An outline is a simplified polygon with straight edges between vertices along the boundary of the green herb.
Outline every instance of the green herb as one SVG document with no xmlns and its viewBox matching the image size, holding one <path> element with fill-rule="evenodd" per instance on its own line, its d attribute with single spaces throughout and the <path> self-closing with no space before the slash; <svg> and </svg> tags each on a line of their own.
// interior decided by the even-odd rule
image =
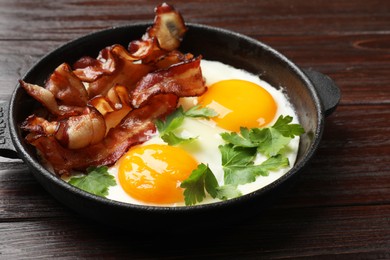
<svg viewBox="0 0 390 260">
<path fill-rule="evenodd" d="M 284 157 L 279 154 L 275 156 L 269 158 L 265 161 L 259 165 L 254 165 L 254 160 L 256 153 L 256 149 L 250 148 L 240 147 L 236 147 L 230 144 L 227 144 L 219 147 L 222 155 L 222 165 L 224 172 L 224 183 L 232 185 L 240 185 L 256 181 L 257 176 L 267 176 L 270 170 L 276 170 L 280 168 L 288 166 L 289 164 L 288 158 Z"/>
<path fill-rule="evenodd" d="M 274 156 L 280 153 L 283 148 L 285 148 L 294 137 L 304 133 L 304 129 L 298 124 L 290 124 L 292 121 L 292 117 L 288 116 L 280 116 L 274 125 L 270 127 L 262 128 L 255 128 L 251 129 L 241 128 L 240 135 L 236 133 L 222 133 L 221 135 L 223 139 L 227 142 L 231 144 L 235 147 L 257 147 L 257 151 L 269 157 Z"/>
<path fill-rule="evenodd" d="M 176 145 L 185 142 L 191 142 L 197 138 L 182 138 L 176 135 L 174 131 L 180 127 L 186 117 L 199 118 L 204 118 L 208 119 L 209 118 L 218 115 L 215 111 L 209 108 L 204 108 L 199 106 L 195 106 L 184 112 L 183 108 L 180 107 L 172 113 L 166 117 L 165 121 L 161 120 L 156 120 L 156 126 L 159 132 L 161 137 L 164 141 L 170 145 Z"/>
<path fill-rule="evenodd" d="M 250 129 L 244 128 L 240 128 L 240 134 L 234 133 L 222 133 L 221 136 L 228 143 L 219 147 L 222 155 L 222 164 L 224 171 L 224 180 L 225 184 L 238 185 L 249 183 L 255 181 L 258 175 L 267 176 L 270 170 L 276 170 L 289 165 L 288 158 L 281 155 L 282 152 L 293 138 L 298 135 L 304 133 L 304 129 L 298 124 L 291 124 L 293 118 L 289 116 L 280 116 L 273 126 L 264 128 L 254 128 Z M 265 155 L 268 159 L 259 165 L 254 165 L 254 160 L 257 153 Z"/>
<path fill-rule="evenodd" d="M 161 136 L 173 131 L 182 125 L 184 118 L 184 113 L 182 107 L 180 107 L 172 113 L 167 116 L 165 120 L 165 121 L 160 120 L 160 119 L 155 122 L 157 128 Z"/>
<path fill-rule="evenodd" d="M 224 200 L 230 198 L 237 197 L 241 195 L 240 191 L 236 189 L 236 186 L 230 185 L 219 186 L 219 185 L 214 175 L 208 166 L 202 163 L 198 165 L 198 168 L 193 171 L 189 177 L 189 178 L 182 182 L 180 187 L 185 189 L 184 193 L 185 203 L 187 205 L 193 205 L 199 202 L 202 202 L 206 195 L 206 191 L 214 198 L 218 198 Z"/>
<path fill-rule="evenodd" d="M 110 186 L 115 186 L 116 182 L 114 177 L 108 173 L 108 167 L 104 166 L 99 167 L 88 167 L 86 175 L 78 177 L 72 177 L 68 183 L 83 190 L 96 195 L 104 197 L 108 195 L 108 190 Z"/>
<path fill-rule="evenodd" d="M 183 138 L 179 137 L 172 132 L 170 132 L 163 134 L 161 137 L 162 140 L 168 144 L 172 146 L 179 145 L 177 144 L 189 143 L 197 139 L 195 138 L 197 137 L 193 138 Z"/>
<path fill-rule="evenodd" d="M 247 183 L 255 181 L 256 175 L 252 173 L 251 167 L 253 167 L 253 162 L 256 153 L 256 149 L 246 148 L 240 147 L 236 147 L 230 144 L 220 145 L 219 147 L 222 157 L 222 165 L 224 172 L 224 180 L 225 184 L 233 184 L 238 185 Z"/>
<path fill-rule="evenodd" d="M 206 196 L 206 191 L 211 197 L 223 200 L 236 197 L 241 195 L 236 186 L 256 181 L 257 176 L 268 176 L 270 171 L 277 170 L 281 168 L 289 166 L 289 159 L 281 154 L 293 137 L 304 134 L 304 129 L 298 124 L 291 124 L 293 118 L 289 116 L 280 116 L 273 126 L 264 128 L 254 128 L 250 129 L 244 128 L 240 128 L 240 134 L 236 133 L 222 133 L 221 135 L 226 144 L 218 146 L 222 157 L 222 165 L 224 173 L 224 185 L 220 187 L 214 175 L 207 165 L 201 164 L 192 173 L 188 179 L 182 182 L 181 187 L 185 189 L 184 194 L 186 205 L 193 205 L 202 201 Z M 268 158 L 260 164 L 255 165 L 255 158 L 259 152 Z"/>
<path fill-rule="evenodd" d="M 280 116 L 273 126 L 274 130 L 275 129 L 283 135 L 283 136 L 288 137 L 294 138 L 294 136 L 298 136 L 304 133 L 305 132 L 302 126 L 298 124 L 289 124 L 291 123 L 293 118 L 290 116 L 284 116 L 286 117 Z"/>
<path fill-rule="evenodd" d="M 243 152 L 248 149 L 241 149 L 233 147 L 230 145 L 225 145 L 220 147 L 221 151 L 225 156 L 222 157 L 222 165 L 224 172 L 224 180 L 225 184 L 236 185 L 240 185 L 252 182 L 254 182 L 258 176 L 268 176 L 269 171 L 279 169 L 288 166 L 289 164 L 288 158 L 284 157 L 279 154 L 275 156 L 269 158 L 261 164 L 255 165 L 254 164 L 251 156 L 245 156 L 246 152 Z M 234 161 L 230 156 L 235 156 Z"/>
<path fill-rule="evenodd" d="M 221 200 L 225 200 L 238 197 L 242 195 L 240 191 L 236 188 L 238 187 L 234 185 L 222 185 L 224 186 L 220 186 L 216 187 L 216 196 L 213 198 L 217 198 Z"/>
<path fill-rule="evenodd" d="M 208 119 L 212 117 L 214 117 L 218 115 L 218 113 L 214 110 L 210 108 L 204 107 L 199 106 L 201 105 L 197 105 L 184 112 L 184 115 L 187 117 L 194 117 L 194 118 L 198 117 Z"/>
</svg>

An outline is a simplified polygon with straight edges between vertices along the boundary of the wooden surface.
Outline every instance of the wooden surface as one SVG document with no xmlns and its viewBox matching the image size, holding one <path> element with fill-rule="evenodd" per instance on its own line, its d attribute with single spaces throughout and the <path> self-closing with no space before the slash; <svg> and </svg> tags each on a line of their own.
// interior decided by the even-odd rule
<svg viewBox="0 0 390 260">
<path fill-rule="evenodd" d="M 318 151 L 308 168 L 303 171 L 301 179 L 290 192 L 284 195 L 265 213 L 238 225 L 226 227 L 223 231 L 210 230 L 200 239 L 193 238 L 190 227 L 187 235 L 173 236 L 166 234 L 142 235 L 110 229 L 91 222 L 60 204 L 41 188 L 22 161 L 0 158 L 0 259 L 105 258 L 174 259 L 186 258 L 283 259 L 390 259 L 390 1 L 384 0 L 357 1 L 321 0 L 275 0 L 207 1 L 203 0 L 178 1 L 169 2 L 180 10 L 187 22 L 200 23 L 229 29 L 258 39 L 280 51 L 303 68 L 312 68 L 331 76 L 342 90 L 342 97 L 339 107 L 326 121 L 324 136 Z M 19 78 L 43 55 L 68 41 L 93 31 L 129 23 L 151 21 L 154 7 L 159 1 L 73 0 L 0 0 L 0 98 L 5 101 L 9 98 Z"/>
</svg>

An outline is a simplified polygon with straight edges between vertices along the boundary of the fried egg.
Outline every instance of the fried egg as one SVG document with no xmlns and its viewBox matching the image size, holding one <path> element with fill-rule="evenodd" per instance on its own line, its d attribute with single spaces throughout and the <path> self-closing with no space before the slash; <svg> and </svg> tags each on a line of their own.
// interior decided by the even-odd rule
<svg viewBox="0 0 390 260">
<path fill-rule="evenodd" d="M 110 188 L 107 198 L 128 203 L 159 206 L 184 206 L 183 190 L 180 186 L 181 182 L 189 177 L 192 171 L 201 163 L 208 165 L 220 185 L 224 185 L 224 175 L 221 156 L 218 146 L 223 145 L 224 142 L 220 134 L 224 132 L 239 132 L 240 127 L 250 128 L 272 126 L 280 115 L 290 115 L 293 119 L 293 123 L 299 123 L 298 118 L 291 104 L 282 89 L 276 89 L 255 75 L 243 70 L 215 61 L 202 60 L 201 67 L 208 91 L 200 97 L 181 98 L 178 104 L 186 110 L 196 105 L 206 106 L 215 110 L 219 115 L 211 119 L 185 118 L 180 128 L 175 130 L 178 136 L 185 138 L 196 138 L 196 141 L 169 147 L 156 132 L 147 142 L 133 147 L 113 166 L 109 168 L 109 173 L 116 177 L 117 185 Z M 299 137 L 295 137 L 288 145 L 285 156 L 289 159 L 290 166 L 270 173 L 268 177 L 259 176 L 254 182 L 238 186 L 239 191 L 244 195 L 259 189 L 273 182 L 285 174 L 295 164 L 299 143 Z M 212 198 L 208 195 L 200 204 L 220 201 Z M 266 157 L 258 155 L 254 164 L 260 164 Z"/>
</svg>

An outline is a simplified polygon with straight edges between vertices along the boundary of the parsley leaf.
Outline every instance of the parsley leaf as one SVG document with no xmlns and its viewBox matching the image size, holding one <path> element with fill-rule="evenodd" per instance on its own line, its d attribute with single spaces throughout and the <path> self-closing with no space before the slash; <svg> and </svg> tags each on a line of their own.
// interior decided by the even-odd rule
<svg viewBox="0 0 390 260">
<path fill-rule="evenodd" d="M 221 133 L 221 137 L 227 142 L 232 144 L 236 146 L 247 147 L 257 147 L 258 145 L 258 143 L 254 143 L 250 138 L 249 134 L 249 130 L 245 128 L 241 128 L 241 136 L 235 132 L 228 133 L 228 132 Z"/>
<path fill-rule="evenodd" d="M 233 185 L 224 185 L 216 188 L 216 195 L 215 197 L 221 200 L 226 200 L 231 198 L 235 198 L 241 196 L 242 194 L 237 188 L 237 186 Z"/>
<path fill-rule="evenodd" d="M 258 151 L 263 154 L 267 156 L 274 156 L 280 152 L 284 147 L 288 145 L 291 139 L 290 137 L 286 137 L 282 135 L 279 131 L 271 127 L 272 128 L 262 128 L 264 129 L 257 128 L 253 129 L 250 133 L 250 137 L 253 141 L 254 142 L 258 144 Z"/>
<path fill-rule="evenodd" d="M 256 153 L 256 149 L 251 149 L 240 147 L 236 147 L 230 144 L 227 144 L 219 147 L 222 155 L 222 165 L 224 172 L 224 183 L 227 185 L 240 185 L 248 183 L 255 181 L 257 176 L 267 176 L 270 170 L 276 170 L 282 167 L 288 166 L 289 164 L 288 158 L 278 155 L 269 158 L 265 161 L 259 165 L 254 165 L 253 161 Z"/>
<path fill-rule="evenodd" d="M 221 137 L 228 143 L 219 147 L 222 157 L 222 164 L 224 172 L 224 182 L 228 185 L 239 185 L 249 183 L 255 181 L 258 175 L 267 176 L 271 170 L 275 170 L 289 165 L 288 159 L 280 154 L 282 150 L 286 147 L 294 136 L 304 133 L 304 129 L 298 124 L 291 124 L 292 120 L 292 116 L 280 116 L 273 126 L 264 128 L 254 128 L 250 129 L 244 128 L 240 128 L 240 134 L 236 133 L 222 133 Z M 254 160 L 257 152 L 265 155 L 268 159 L 259 165 L 254 165 Z"/>
<path fill-rule="evenodd" d="M 184 118 L 184 113 L 182 107 L 180 107 L 172 113 L 167 116 L 165 120 L 165 121 L 160 120 L 160 119 L 155 122 L 158 130 L 161 136 L 170 132 L 171 132 L 179 127 L 180 127 L 183 122 Z"/>
<path fill-rule="evenodd" d="M 72 177 L 68 183 L 83 190 L 96 195 L 104 197 L 108 195 L 109 186 L 115 186 L 116 182 L 114 177 L 108 173 L 108 167 L 104 166 L 99 167 L 89 167 L 87 170 L 87 174 L 83 176 L 79 177 Z"/>
<path fill-rule="evenodd" d="M 256 149 L 250 149 L 242 147 L 236 147 L 230 144 L 220 145 L 219 147 L 222 157 L 222 165 L 224 172 L 224 183 L 238 185 L 247 183 L 255 181 L 256 174 L 255 176 L 251 170 L 251 166 L 253 166 L 253 162 L 256 153 Z"/>
<path fill-rule="evenodd" d="M 281 168 L 289 166 L 289 162 L 288 158 L 279 154 L 277 155 L 269 158 L 261 163 L 262 164 L 252 166 L 250 170 L 256 177 L 259 176 L 267 176 L 269 175 L 269 171 L 276 170 L 280 169 Z"/>
<path fill-rule="evenodd" d="M 204 107 L 200 107 L 202 106 L 198 105 L 191 108 L 184 113 L 185 116 L 190 117 L 199 117 L 209 119 L 209 118 L 217 116 L 218 114 L 216 111 L 210 108 Z"/>
<path fill-rule="evenodd" d="M 182 138 L 176 135 L 174 132 L 176 130 L 182 125 L 185 118 L 188 117 L 207 118 L 211 117 L 216 116 L 217 113 L 213 110 L 209 108 L 203 108 L 199 106 L 195 106 L 184 112 L 183 108 L 181 106 L 172 113 L 166 117 L 165 121 L 161 120 L 157 120 L 155 123 L 161 137 L 164 141 L 170 145 L 176 145 L 180 144 L 184 142 L 191 142 L 197 138 Z"/>
<path fill-rule="evenodd" d="M 202 163 L 191 173 L 189 177 L 181 183 L 180 187 L 185 189 L 184 191 L 185 205 L 193 205 L 197 203 L 202 201 L 206 196 L 205 190 L 205 186 L 206 175 L 213 175 L 208 178 L 209 183 L 208 184 L 208 188 L 212 190 L 213 187 L 217 181 L 208 166 Z"/>
<path fill-rule="evenodd" d="M 219 185 L 214 175 L 209 167 L 205 164 L 201 163 L 191 174 L 188 179 L 187 179 L 181 183 L 180 187 L 184 188 L 184 196 L 186 205 L 194 205 L 199 202 L 202 202 L 206 195 L 206 191 L 214 198 L 218 198 L 222 200 L 226 199 L 240 196 L 241 194 L 239 190 L 237 190 L 236 186 L 230 185 L 219 186 Z"/>
<path fill-rule="evenodd" d="M 268 176 L 269 171 L 276 170 L 280 169 L 280 168 L 289 166 L 289 162 L 288 158 L 285 157 L 280 154 L 277 155 L 272 157 L 271 157 L 264 161 L 259 165 L 256 167 L 259 167 L 259 174 L 263 176 Z"/>
<path fill-rule="evenodd" d="M 304 133 L 305 132 L 302 126 L 298 124 L 289 124 L 291 123 L 293 118 L 290 116 L 284 116 L 286 117 L 280 116 L 273 126 L 273 128 L 277 130 L 279 132 L 284 136 L 293 138 L 294 136 L 298 136 Z"/>
<path fill-rule="evenodd" d="M 222 133 L 221 136 L 225 141 L 235 146 L 246 147 L 257 147 L 259 152 L 269 157 L 279 154 L 281 150 L 287 146 L 291 139 L 304 133 L 304 129 L 298 124 L 289 124 L 293 121 L 291 116 L 280 116 L 273 126 L 264 128 L 254 128 L 250 129 L 242 128 L 240 130 L 240 135 L 236 133 Z"/>
<path fill-rule="evenodd" d="M 172 132 L 168 132 L 161 136 L 161 139 L 168 144 L 172 146 L 179 145 L 177 144 L 189 143 L 195 140 L 197 138 L 183 138 L 179 137 L 173 133 Z"/>
</svg>

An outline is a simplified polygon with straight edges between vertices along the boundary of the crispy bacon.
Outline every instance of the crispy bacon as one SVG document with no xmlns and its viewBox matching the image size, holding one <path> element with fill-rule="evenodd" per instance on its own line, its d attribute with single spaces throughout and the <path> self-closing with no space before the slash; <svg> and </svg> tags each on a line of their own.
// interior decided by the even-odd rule
<svg viewBox="0 0 390 260">
<path fill-rule="evenodd" d="M 192 60 L 195 57 L 190 53 L 188 53 L 184 54 L 179 51 L 175 50 L 172 51 L 162 56 L 155 60 L 154 65 L 157 69 L 166 69 L 175 64 L 181 63 Z"/>
<path fill-rule="evenodd" d="M 128 48 L 131 54 L 134 58 L 139 59 L 146 63 L 154 62 L 159 57 L 171 51 L 176 50 L 179 46 L 187 29 L 181 14 L 172 7 L 165 3 L 155 8 L 155 17 L 154 24 L 148 28 L 146 33 L 143 36 L 141 40 L 137 40 L 130 42 Z"/>
<path fill-rule="evenodd" d="M 154 24 L 148 31 L 149 35 L 156 38 L 161 49 L 169 51 L 179 48 L 181 42 L 183 37 L 187 30 L 183 19 L 181 15 L 171 6 L 165 3 L 163 3 L 154 10 L 156 14 Z"/>
<path fill-rule="evenodd" d="M 134 63 L 134 59 L 129 55 L 123 46 L 118 45 L 114 45 L 104 49 L 100 54 L 108 59 L 101 59 L 87 64 L 92 64 L 92 65 L 82 68 L 80 64 L 76 62 L 76 75 L 82 75 L 83 80 L 89 81 L 88 93 L 90 98 L 100 95 L 106 95 L 109 89 L 117 85 L 121 85 L 127 87 L 130 91 L 134 88 L 136 83 L 144 76 L 148 73 L 153 70 L 153 67 L 148 65 L 138 63 Z M 104 69 L 105 63 L 109 63 L 109 70 Z M 94 67 L 93 64 L 102 64 Z"/>
<path fill-rule="evenodd" d="M 81 113 L 84 109 L 84 107 L 61 105 L 58 104 L 56 99 L 52 92 L 40 86 L 33 84 L 27 83 L 21 80 L 19 81 L 21 85 L 25 89 L 28 94 L 34 98 L 44 106 L 50 113 L 59 117 L 67 117 L 77 115 Z"/>
<path fill-rule="evenodd" d="M 22 123 L 21 128 L 26 131 L 30 132 L 30 139 L 34 136 L 53 136 L 61 145 L 70 149 L 77 149 L 89 146 L 102 141 L 106 133 L 106 127 L 104 118 L 94 107 L 86 107 L 82 115 L 72 116 L 65 120 L 57 121 L 49 121 L 43 118 L 33 115 L 30 116 Z"/>
<path fill-rule="evenodd" d="M 120 122 L 132 109 L 130 102 L 130 94 L 127 88 L 120 86 L 115 86 L 108 91 L 106 96 L 99 96 L 95 97 L 88 102 L 95 107 L 104 117 L 106 124 L 106 129 L 107 133 L 111 128 L 113 128 L 120 123 Z"/>
<path fill-rule="evenodd" d="M 26 91 L 30 95 L 46 107 L 49 111 L 51 113 L 59 117 L 66 117 L 81 114 L 87 104 L 88 98 L 87 92 L 82 82 L 75 75 L 67 64 L 64 63 L 59 66 L 56 69 L 50 76 L 44 87 L 46 88 L 33 84 L 27 83 L 21 80 L 19 81 L 21 85 Z"/>
<path fill-rule="evenodd" d="M 105 136 L 106 132 L 106 126 L 105 121 L 103 117 L 95 108 L 91 107 L 87 107 L 84 114 L 78 116 L 74 116 L 70 117 L 66 120 L 59 122 L 59 126 L 55 135 L 56 139 L 60 141 L 63 146 L 72 149 L 77 149 L 87 147 L 102 141 Z"/>
<path fill-rule="evenodd" d="M 22 124 L 21 125 L 21 129 L 22 129 L 31 133 L 35 135 L 54 135 L 56 132 L 58 128 L 59 123 L 57 121 L 51 122 L 45 119 L 34 114 L 26 118 Z"/>
<path fill-rule="evenodd" d="M 112 47 L 107 47 L 100 51 L 98 56 L 96 59 L 88 56 L 85 56 L 81 58 L 73 64 L 74 72 L 77 77 L 81 80 L 87 82 L 92 82 L 100 77 L 105 74 L 112 74 L 115 70 L 116 66 L 115 65 L 115 56 L 114 58 L 111 51 Z"/>
<path fill-rule="evenodd" d="M 28 94 L 34 98 L 44 106 L 53 114 L 61 114 L 61 112 L 56 100 L 53 94 L 48 90 L 38 85 L 27 83 L 22 80 L 19 80 L 20 85 L 25 89 Z"/>
<path fill-rule="evenodd" d="M 45 85 L 45 88 L 51 92 L 59 103 L 68 106 L 73 106 L 82 107 L 86 106 L 88 99 L 88 95 L 86 90 L 81 80 L 74 74 L 69 66 L 65 63 L 63 63 L 55 69 L 55 70 L 51 75 Z"/>
<path fill-rule="evenodd" d="M 203 94 L 207 89 L 204 83 L 200 66 L 200 57 L 188 61 L 173 65 L 166 70 L 161 70 L 150 73 L 140 80 L 132 94 L 132 105 L 137 108 L 145 104 L 148 99 L 153 96 L 159 94 L 166 94 L 171 93 L 181 97 L 196 96 Z"/>
<path fill-rule="evenodd" d="M 50 165 L 57 174 L 70 174 L 76 170 L 85 170 L 88 166 L 112 165 L 132 146 L 146 141 L 156 130 L 154 123 L 156 119 L 161 119 L 175 110 L 179 97 L 195 96 L 203 94 L 206 90 L 200 66 L 201 57 L 194 58 L 192 54 L 184 54 L 177 50 L 187 28 L 180 14 L 169 5 L 163 4 L 155 8 L 156 16 L 154 25 L 150 27 L 142 38 L 129 44 L 129 51 L 120 45 L 113 45 L 101 50 L 97 58 L 83 57 L 73 65 L 73 70 L 65 63 L 60 65 L 50 76 L 44 87 L 20 81 L 22 87 L 45 108 L 46 113 L 30 115 L 20 126 L 27 134 L 25 140 L 37 148 L 41 157 Z"/>
<path fill-rule="evenodd" d="M 73 170 L 84 170 L 90 166 L 108 165 L 116 162 L 127 150 L 131 146 L 146 141 L 155 130 L 154 119 L 162 117 L 170 113 L 176 108 L 178 98 L 174 95 L 159 95 L 152 98 L 147 105 L 142 108 L 131 111 L 120 124 L 109 132 L 106 138 L 94 145 L 89 146 L 85 148 L 74 150 L 65 148 L 52 136 L 41 135 L 29 136 L 29 142 L 37 148 L 44 159 L 50 163 L 56 173 L 61 174 L 69 174 Z"/>
</svg>

